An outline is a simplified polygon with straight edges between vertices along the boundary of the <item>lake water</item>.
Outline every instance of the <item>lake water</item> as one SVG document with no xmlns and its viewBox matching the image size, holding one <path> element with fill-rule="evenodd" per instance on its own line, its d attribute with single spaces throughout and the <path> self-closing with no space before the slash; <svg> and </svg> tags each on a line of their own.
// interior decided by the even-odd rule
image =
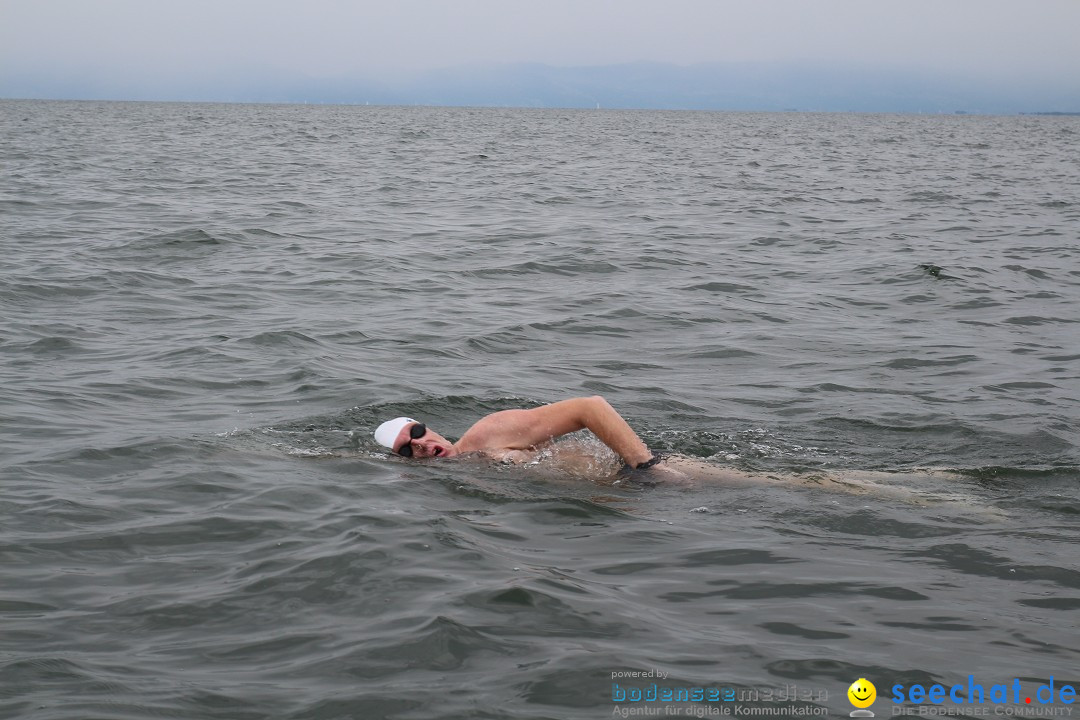
<svg viewBox="0 0 1080 720">
<path fill-rule="evenodd" d="M 30 102 L 0 101 L 0 718 L 593 719 L 630 709 L 669 716 L 848 716 L 848 686 L 861 677 L 877 685 L 876 716 L 894 715 L 893 686 L 1014 683 L 1022 695 L 994 709 L 1020 714 L 1073 707 L 1040 704 L 1039 685 L 1080 685 L 1080 117 L 909 116 Z M 603 479 L 616 461 L 586 436 L 561 446 L 596 454 L 596 477 L 566 472 L 554 459 L 529 467 L 388 458 L 369 436 L 380 420 L 407 413 L 454 437 L 486 412 L 602 393 L 653 447 L 722 467 L 772 475 L 779 483 L 705 483 L 696 488 L 614 486 Z M 926 494 L 926 502 L 807 486 L 807 477 L 864 470 L 897 474 L 892 485 Z M 703 703 L 647 699 L 650 686 L 715 690 Z M 928 477 L 918 468 L 958 470 Z"/>
</svg>

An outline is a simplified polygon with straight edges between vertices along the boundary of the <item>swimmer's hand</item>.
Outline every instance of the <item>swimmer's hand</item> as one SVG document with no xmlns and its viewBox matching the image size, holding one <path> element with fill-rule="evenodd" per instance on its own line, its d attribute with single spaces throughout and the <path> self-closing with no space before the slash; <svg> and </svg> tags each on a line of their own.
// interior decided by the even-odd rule
<svg viewBox="0 0 1080 720">
<path fill-rule="evenodd" d="M 640 482 L 657 484 L 678 485 L 688 485 L 692 483 L 691 476 L 677 469 L 670 464 L 667 457 L 657 453 L 648 461 L 641 463 L 635 467 L 625 466 L 620 475 Z"/>
</svg>

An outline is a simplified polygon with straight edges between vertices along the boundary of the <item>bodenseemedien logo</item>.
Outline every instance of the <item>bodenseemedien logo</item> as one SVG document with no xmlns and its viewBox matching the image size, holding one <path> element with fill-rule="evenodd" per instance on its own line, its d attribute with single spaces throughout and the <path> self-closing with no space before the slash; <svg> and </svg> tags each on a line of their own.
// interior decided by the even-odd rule
<svg viewBox="0 0 1080 720">
<path fill-rule="evenodd" d="M 874 713 L 868 709 L 874 702 L 876 698 L 876 688 L 870 681 L 865 678 L 860 678 L 849 686 L 847 694 L 849 701 L 856 709 L 850 713 L 849 717 L 875 717 Z"/>
</svg>

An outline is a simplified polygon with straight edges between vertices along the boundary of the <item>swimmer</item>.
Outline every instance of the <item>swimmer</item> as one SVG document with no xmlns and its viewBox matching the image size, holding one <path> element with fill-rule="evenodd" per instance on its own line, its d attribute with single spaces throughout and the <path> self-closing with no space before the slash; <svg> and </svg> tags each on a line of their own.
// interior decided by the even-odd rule
<svg viewBox="0 0 1080 720">
<path fill-rule="evenodd" d="M 660 483 L 688 488 L 700 487 L 701 482 L 798 485 L 852 494 L 870 494 L 914 504 L 966 503 L 967 499 L 942 496 L 938 490 L 928 492 L 910 486 L 913 481 L 928 480 L 940 488 L 940 481 L 958 478 L 953 472 L 938 470 L 893 473 L 865 471 L 826 471 L 804 474 L 755 473 L 717 465 L 695 458 L 653 452 L 609 403 L 601 396 L 572 398 L 535 408 L 499 411 L 482 418 L 472 425 L 457 442 L 452 442 L 413 418 L 399 417 L 382 423 L 374 433 L 376 441 L 399 456 L 407 458 L 450 458 L 466 455 L 480 456 L 506 463 L 531 463 L 561 437 L 587 428 L 626 463 L 619 475 L 649 485 Z M 572 475 L 597 480 L 595 458 L 570 454 L 560 456 L 562 469 Z"/>
<path fill-rule="evenodd" d="M 514 409 L 492 413 L 473 424 L 457 442 L 453 443 L 421 423 L 409 417 L 399 417 L 382 423 L 374 433 L 376 441 L 400 456 L 410 458 L 447 458 L 474 453 L 505 462 L 527 462 L 560 437 L 584 429 L 589 430 L 622 459 L 630 470 L 647 470 L 664 463 L 664 456 L 651 451 L 613 407 L 601 396 L 573 398 L 531 409 Z"/>
<path fill-rule="evenodd" d="M 640 483 L 691 486 L 702 480 L 758 483 L 782 482 L 775 477 L 750 474 L 729 468 L 718 467 L 695 459 L 653 452 L 613 407 L 601 396 L 573 398 L 531 409 L 517 409 L 495 412 L 474 423 L 457 442 L 452 442 L 411 417 L 399 417 L 382 423 L 374 433 L 376 441 L 399 456 L 407 458 L 449 458 L 466 455 L 479 456 L 506 463 L 529 463 L 534 461 L 560 437 L 585 429 L 589 430 L 626 463 L 617 476 Z M 588 454 L 559 453 L 559 468 L 573 476 L 604 480 L 596 475 L 595 457 Z"/>
</svg>

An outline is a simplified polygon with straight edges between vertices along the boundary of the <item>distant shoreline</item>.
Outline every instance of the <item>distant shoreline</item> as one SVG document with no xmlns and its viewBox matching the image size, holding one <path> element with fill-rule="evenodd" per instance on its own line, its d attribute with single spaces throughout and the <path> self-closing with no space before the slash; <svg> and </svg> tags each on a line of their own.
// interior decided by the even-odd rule
<svg viewBox="0 0 1080 720">
<path fill-rule="evenodd" d="M 480 104 L 424 103 L 376 103 L 341 101 L 249 100 L 189 99 L 85 98 L 32 97 L 0 97 L 1 102 L 134 103 L 192 105 L 238 105 L 355 107 L 388 108 L 398 107 L 467 109 L 474 108 L 537 110 L 566 110 L 596 112 L 672 112 L 824 114 L 940 116 L 998 116 L 1007 117 L 1030 116 L 1063 117 L 1080 117 L 1080 111 L 1018 111 L 1012 112 L 950 111 L 806 109 L 794 108 L 772 109 L 656 107 L 610 107 L 597 109 L 581 106 L 547 106 Z"/>
<path fill-rule="evenodd" d="M 1023 83 L 992 78 L 977 79 L 960 72 L 930 72 L 924 68 L 882 65 L 865 66 L 834 62 L 721 62 L 680 65 L 654 61 L 606 65 L 557 66 L 538 63 L 485 63 L 389 75 L 335 74 L 311 76 L 300 72 L 231 69 L 200 81 L 181 82 L 173 77 L 106 75 L 96 79 L 60 78 L 32 69 L 0 77 L 0 96 L 103 98 L 291 104 L 332 104 L 385 106 L 482 107 L 676 110 L 775 112 L 779 111 L 995 115 L 1080 113 L 1076 83 L 1073 78 L 1045 78 Z"/>
</svg>

